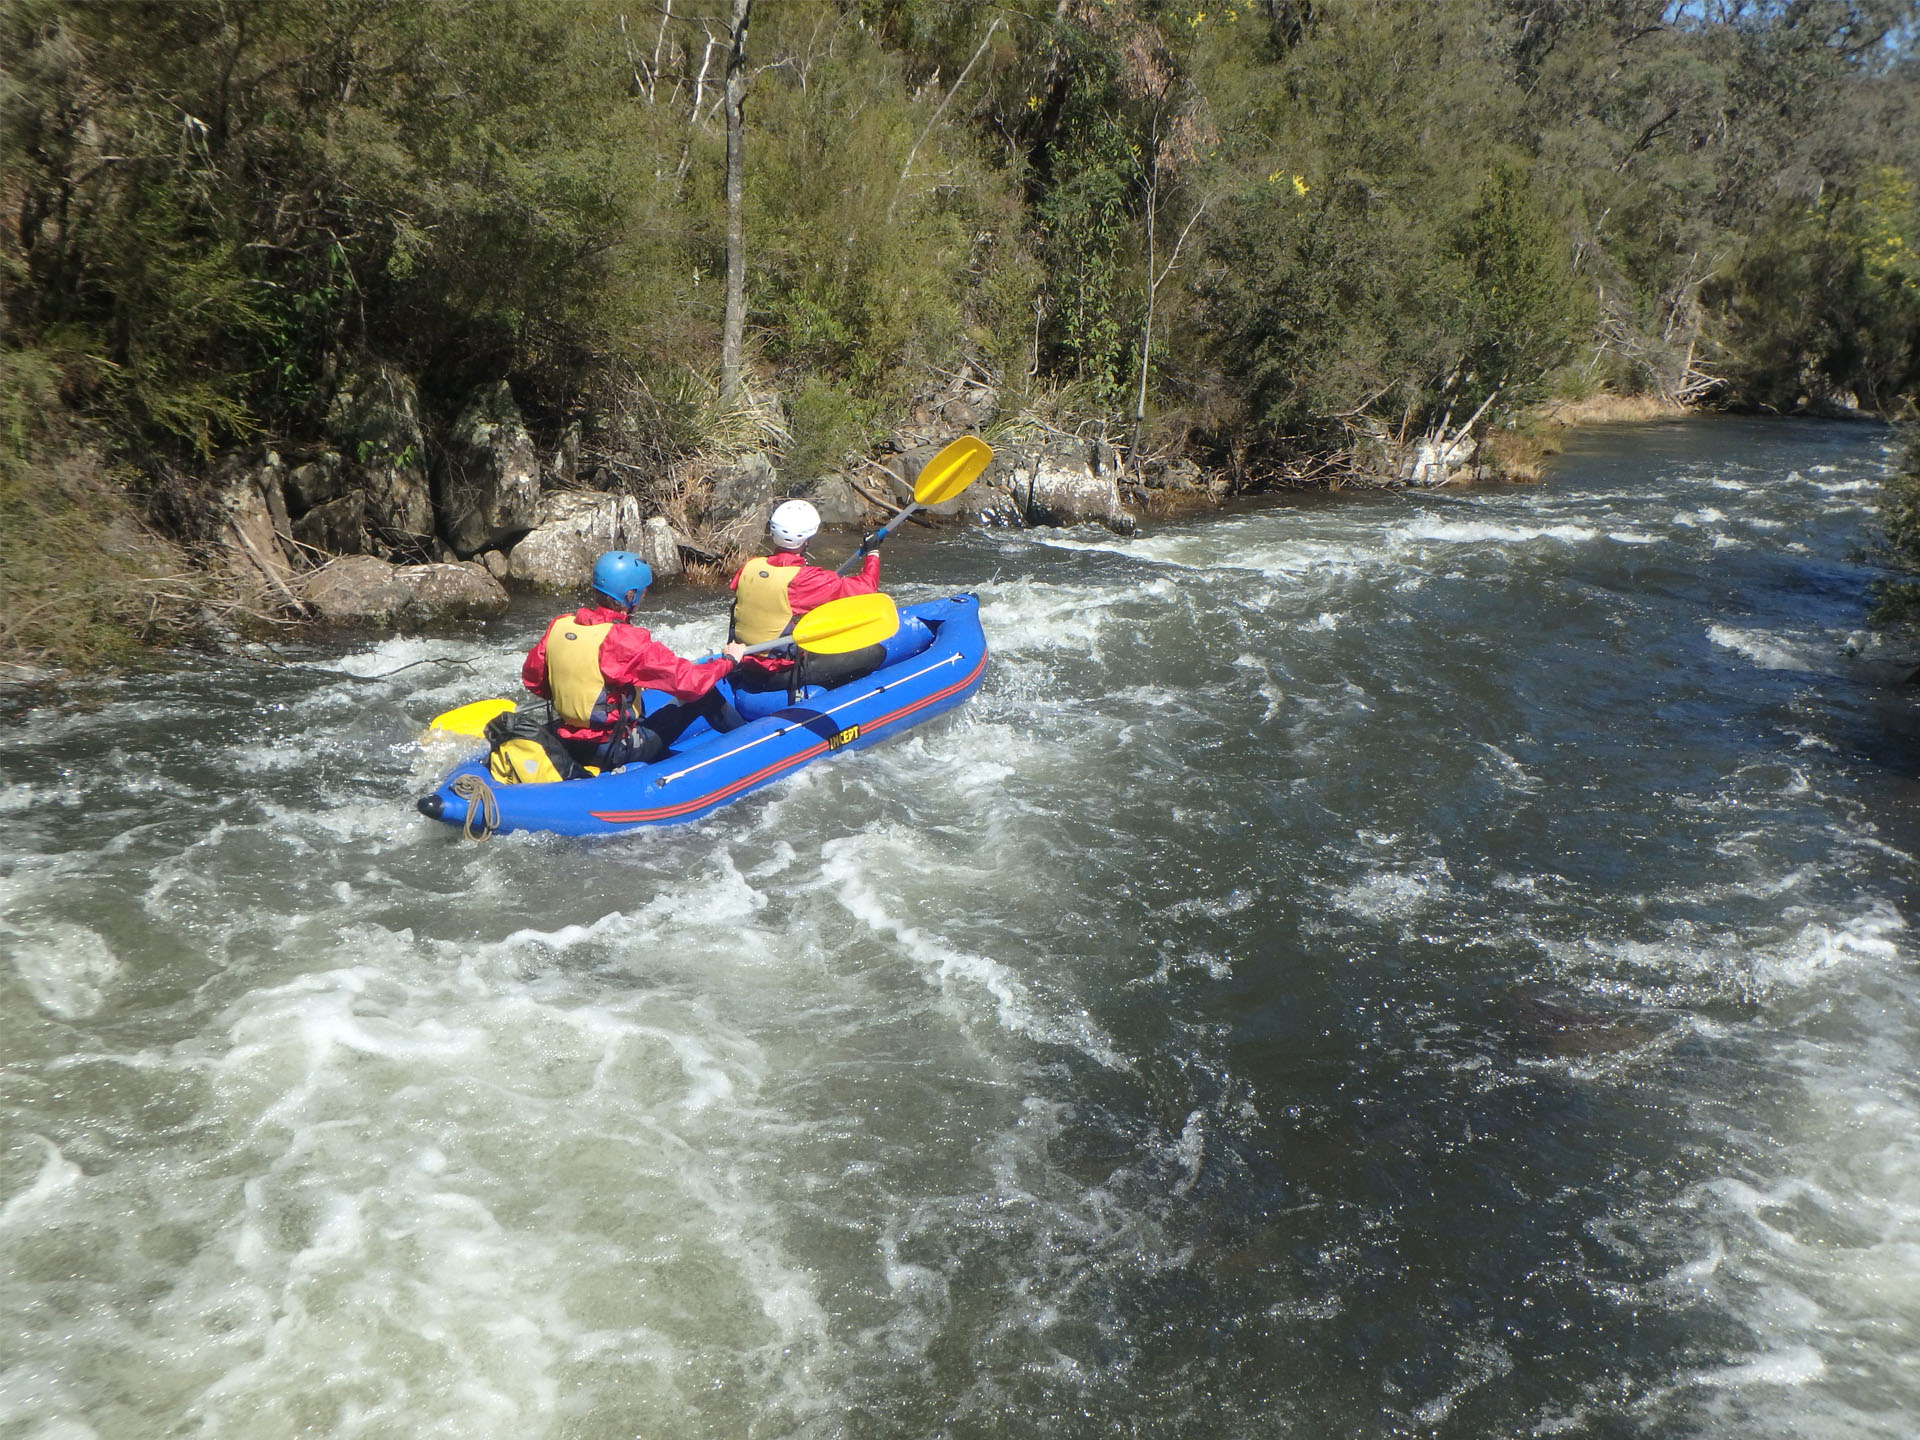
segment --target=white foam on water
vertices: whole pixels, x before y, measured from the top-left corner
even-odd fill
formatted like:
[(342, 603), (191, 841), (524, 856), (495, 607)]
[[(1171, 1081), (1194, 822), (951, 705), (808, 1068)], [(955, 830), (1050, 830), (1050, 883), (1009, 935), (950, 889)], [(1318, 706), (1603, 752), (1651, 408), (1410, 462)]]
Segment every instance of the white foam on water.
[[(83, 1325), (68, 1350), (75, 1373), (94, 1374), (119, 1353), (191, 1355), (201, 1378), (176, 1411), (201, 1426), (350, 1432), (381, 1417), (412, 1432), (515, 1437), (550, 1427), (589, 1376), (613, 1366), (621, 1392), (655, 1395), (654, 1434), (673, 1434), (710, 1407), (701, 1376), (737, 1392), (771, 1352), (788, 1356), (790, 1403), (819, 1403), (805, 1355), (826, 1360), (826, 1322), (811, 1275), (784, 1255), (769, 1197), (735, 1169), (768, 1072), (756, 1044), (680, 994), (580, 986), (550, 962), (685, 935), (685, 915), (737, 915), (737, 905), (709, 896), (672, 918), (612, 915), (590, 925), (507, 935), (489, 956), (360, 925), (342, 943), (367, 961), (246, 993), (228, 1009), (225, 1030), (142, 1067), (205, 1078), (204, 1118), (231, 1138), (211, 1163), (184, 1156), (118, 1171), (94, 1203), (138, 1215), (128, 1245), (184, 1229), (204, 1238), (133, 1335), (108, 1311)], [(52, 1151), (40, 1177), (0, 1218), (50, 1223), (47, 1201), (78, 1178)], [(550, 964), (529, 983), (504, 956), (545, 951)], [(749, 1384), (747, 1406), (776, 1402), (764, 1387)], [(126, 1283), (155, 1269), (135, 1264)]]
[(1042, 529), (1030, 533), (1031, 541), (1047, 548), (1072, 552), (1107, 554), (1148, 565), (1164, 566), (1185, 570), (1206, 568), (1207, 562), (1203, 543), (1180, 531), (1151, 533), (1131, 540), (1123, 539), (1100, 532), (1055, 531)]
[(1875, 899), (1860, 912), (1840, 920), (1820, 919), (1809, 921), (1781, 945), (1759, 951), (1757, 972), (1771, 983), (1790, 988), (1803, 988), (1816, 982), (1823, 974), (1837, 969), (1876, 968), (1897, 963), (1905, 952), (1908, 924), (1889, 902)]
[(312, 765), (312, 756), (292, 746), (256, 743), (230, 747), (225, 753), (224, 763), (237, 774), (266, 774), (304, 771)]
[(1401, 567), (1384, 534), (1356, 538), (1349, 534), (1326, 534), (1295, 511), (1274, 511), (1230, 527), (1218, 536), (1205, 529), (1184, 535), (1182, 553), (1191, 553), (1191, 566), (1207, 582), (1222, 578), (1230, 584), (1242, 583), (1232, 572), (1255, 575), (1280, 584), (1286, 593), (1298, 592), (1303, 583), (1331, 585)]
[(1801, 670), (1830, 668), (1831, 656), (1827, 650), (1801, 637), (1787, 636), (1775, 631), (1743, 629), (1716, 623), (1708, 626), (1706, 633), (1710, 642), (1721, 648), (1731, 650), (1763, 668), (1782, 670)]
[(958, 948), (896, 913), (875, 881), (874, 849), (904, 844), (904, 836), (868, 833), (823, 845), (821, 872), (847, 912), (889, 943), (966, 1013), (971, 992), (989, 999), (998, 1025), (1043, 1044), (1069, 1047), (1108, 1068), (1124, 1072), (1133, 1066), (1087, 1013), (1051, 1013), (1026, 980), (1009, 967), (988, 956)]
[(45, 920), (24, 932), (0, 920), (0, 946), (36, 1003), (57, 1017), (68, 1021), (89, 1018), (101, 1009), (124, 967), (107, 941), (94, 929), (70, 922)]
[(85, 1178), (79, 1166), (68, 1160), (59, 1147), (43, 1136), (32, 1135), (25, 1138), (38, 1144), (44, 1151), (42, 1161), (31, 1184), (0, 1201), (0, 1230), (25, 1222), (31, 1213), (37, 1212), (43, 1216), (50, 1205), (64, 1202)]
[(1790, 1387), (1802, 1386), (1820, 1378), (1826, 1371), (1825, 1361), (1811, 1346), (1797, 1345), (1767, 1353), (1748, 1361), (1700, 1372), (1691, 1377), (1694, 1383), (1725, 1388), (1741, 1388), (1759, 1385)]
[(1350, 884), (1331, 889), (1329, 901), (1338, 908), (1369, 919), (1409, 919), (1445, 899), (1452, 893), (1452, 878), (1444, 859), (1434, 858), (1406, 868), (1377, 870)]
[(1598, 539), (1603, 532), (1591, 526), (1574, 524), (1524, 526), (1492, 521), (1452, 521), (1431, 517), (1425, 517), (1405, 527), (1404, 532), (1409, 538), (1461, 545), (1488, 544), (1524, 544), (1542, 540), (1550, 540), (1567, 544), (1582, 544)]
[[(1263, 1118), (1223, 1069), (1212, 1008), (1268, 971), (1213, 933), (1251, 922), (1297, 874), (1268, 853), (1250, 885), (1147, 861), (1171, 938), (1119, 956), (1087, 953), (1064, 922), (1133, 844), (1128, 788), (1184, 776), (1156, 806), (1196, 832), (1221, 821), (1215, 777), (1179, 748), (1202, 725), (1267, 724), (1276, 766), (1331, 765), (1399, 694), (1382, 658), (1414, 595), (1496, 567), (1640, 563), (1590, 539), (1646, 546), (1691, 487), (1744, 491), (1746, 482), (1682, 474), (1640, 510), (1519, 494), (1278, 511), (1123, 540), (1066, 535), (1052, 570), (1111, 579), (997, 580), (982, 593), (996, 659), (985, 689), (951, 726), (836, 760), (690, 828), (590, 844), (523, 837), (470, 847), (414, 816), (406, 802), (446, 766), (400, 722), (495, 690), (451, 665), (359, 680), (412, 657), (463, 655), (509, 686), (520, 648), (406, 640), (359, 652), (243, 748), (239, 783), (153, 774), (136, 744), (66, 793), (76, 809), (110, 795), (128, 819), (103, 856), (10, 855), (4, 923), (27, 935), (57, 909), (84, 951), (78, 885), (127, 888), (112, 934), (123, 968), (99, 979), (61, 959), (42, 980), (72, 1014), (22, 1001), (4, 1023), (58, 1054), (31, 1072), (78, 1133), (24, 1127), (0, 1170), (0, 1295), (9, 1335), (0, 1422), (38, 1440), (84, 1434), (829, 1435), (949, 1385), (947, 1423), (989, 1429), (1040, 1382), (1111, 1421), (1136, 1360), (1193, 1317), (1127, 1310), (1142, 1277), (1200, 1274), (1193, 1236), (1237, 1202), (1209, 1197)], [(1601, 897), (1549, 869), (1480, 876), (1397, 811), (1331, 816), (1317, 892), (1341, 930), (1478, 924), (1488, 895), (1532, 915), (1513, 938), (1572, 992), (1657, 1015), (1644, 1044), (1516, 1069), (1477, 1051), (1453, 1066), (1472, 1083), (1631, 1088), (1712, 1172), (1623, 1220), (1665, 1227), (1652, 1282), (1620, 1287), (1630, 1304), (1710, 1312), (1726, 1353), (1690, 1351), (1653, 1391), (1554, 1397), (1534, 1427), (1911, 1436), (1897, 1402), (1918, 1393), (1920, 1157), (1910, 934), (1886, 877), (1912, 865), (1849, 825), (1826, 742), (1727, 772), (1695, 810), (1713, 885), (1642, 876)], [(1449, 1432), (1498, 1397), (1517, 1363), (1496, 1329), (1456, 1333), (1436, 1379), (1384, 1403), (1386, 1425)], [(1555, 795), (1556, 760), (1499, 730), (1451, 734), (1474, 798)], [(1143, 672), (1133, 657), (1168, 633), (1192, 634), (1207, 680)], [(1831, 642), (1731, 625), (1713, 644), (1742, 655), (1832, 651)], [(672, 616), (656, 632), (686, 654), (712, 647), (724, 621)], [(1062, 1164), (1111, 1103), (1122, 1157)], [(1280, 1324), (1339, 1323), (1346, 1297), (1266, 1304)], [(1804, 1095), (1769, 1109), (1725, 1084), (1751, 1072)], [(1163, 1010), (1184, 1038), (1153, 1054), (1131, 1050)], [(109, 719), (190, 709), (118, 691)], [(1762, 1054), (1688, 1092), (1691, 1073), (1744, 1047)], [(1250, 1392), (1226, 1426), (1271, 1420), (1273, 1395)], [(1109, 690), (1064, 686), (1091, 658), (1115, 673)], [(1115, 1023), (1101, 1001), (1124, 989), (1145, 1007)], [(157, 985), (148, 1015), (121, 1013), (132, 985)], [(121, 939), (141, 925), (160, 942), (148, 958)], [(54, 721), (13, 733), (54, 745)]]
[(408, 666), (408, 689), (435, 678), (432, 673), (439, 663), (487, 665), (497, 661), (499, 649), (480, 642), (400, 635), (381, 640), (367, 649), (336, 657), (307, 659), (301, 664), (363, 680), (400, 677), (395, 673)]
[[(1748, 1173), (1723, 1175), (1696, 1186), (1685, 1201), (1695, 1215), (1693, 1241), (1705, 1254), (1670, 1277), (1739, 1319), (1753, 1335), (1750, 1349), (1688, 1378), (1709, 1389), (1814, 1388), (1818, 1393), (1797, 1404), (1781, 1393), (1750, 1399), (1771, 1422), (1804, 1433), (1905, 1434), (1885, 1427), (1887, 1401), (1912, 1381), (1912, 1338), (1920, 1333), (1920, 1103), (1910, 1076), (1894, 1076), (1885, 1066), (1899, 1066), (1914, 1024), (1911, 1009), (1890, 1031), (1801, 1040), (1786, 1047), (1780, 1059), (1800, 1081), (1801, 1106)], [(1882, 1023), (1880, 1015), (1857, 1009), (1870, 1025)]]
[(17, 814), (37, 811), (55, 806), (71, 806), (80, 803), (83, 793), (80, 784), (71, 781), (58, 785), (43, 785), (20, 783), (0, 787), (0, 814)]
[(339, 800), (325, 807), (296, 810), (277, 802), (263, 801), (259, 807), (262, 828), (274, 833), (319, 832), (324, 840), (345, 844), (376, 844), (382, 849), (409, 847), (422, 835), (435, 833), (409, 803), (395, 804), (390, 795), (369, 795)]
[(1545, 780), (1530, 772), (1513, 756), (1499, 746), (1481, 741), (1479, 748), (1483, 751), (1482, 765), (1497, 777), (1504, 787), (1521, 794), (1534, 795), (1541, 793), (1545, 787)]
[(1626, 976), (1636, 997), (1658, 1006), (1704, 982), (1713, 990), (1748, 1001), (1797, 992), (1828, 983), (1834, 971), (1883, 968), (1905, 953), (1906, 920), (1886, 901), (1871, 898), (1851, 915), (1810, 917), (1789, 907), (1780, 930), (1764, 938), (1732, 929), (1705, 929), (1683, 919), (1671, 923), (1666, 937), (1658, 940), (1618, 940), (1591, 936), (1578, 941), (1539, 940), (1562, 979), (1593, 982), (1601, 994), (1609, 993)]
[(1128, 590), (1118, 605), (1111, 591), (1097, 586), (1061, 585), (1026, 580), (997, 584), (982, 590), (981, 618), (997, 665), (1032, 659), (1049, 659), (1060, 654), (1084, 654), (1099, 664), (1108, 661), (1108, 644), (1117, 642), (1131, 652), (1145, 636), (1151, 636), (1154, 622), (1164, 619), (1168, 603), (1181, 597), (1181, 587), (1170, 579), (1151, 578)]
[(1459, 1357), (1464, 1363), (1461, 1377), (1441, 1395), (1416, 1407), (1413, 1418), (1421, 1425), (1431, 1427), (1440, 1425), (1467, 1394), (1514, 1372), (1515, 1364), (1510, 1352), (1496, 1342), (1478, 1341), (1463, 1347)]

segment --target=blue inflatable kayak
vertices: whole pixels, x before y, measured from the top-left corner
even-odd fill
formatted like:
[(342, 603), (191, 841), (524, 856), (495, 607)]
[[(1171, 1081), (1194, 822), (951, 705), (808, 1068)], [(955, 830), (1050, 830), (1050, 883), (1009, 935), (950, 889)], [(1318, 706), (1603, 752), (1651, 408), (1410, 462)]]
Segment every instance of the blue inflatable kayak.
[[(965, 594), (901, 608), (901, 629), (889, 642), (885, 667), (835, 689), (810, 689), (795, 703), (785, 692), (734, 695), (735, 703), (750, 724), (722, 735), (697, 721), (660, 760), (593, 777), (546, 784), (501, 785), (487, 774), (484, 754), (457, 766), (418, 807), (424, 814), (470, 832), (540, 830), (572, 835), (590, 835), (693, 821), (832, 752), (862, 748), (893, 737), (965, 703), (981, 684), (988, 657), (976, 596)], [(669, 698), (649, 691), (644, 699), (649, 712)], [(469, 827), (470, 803), (481, 809)]]

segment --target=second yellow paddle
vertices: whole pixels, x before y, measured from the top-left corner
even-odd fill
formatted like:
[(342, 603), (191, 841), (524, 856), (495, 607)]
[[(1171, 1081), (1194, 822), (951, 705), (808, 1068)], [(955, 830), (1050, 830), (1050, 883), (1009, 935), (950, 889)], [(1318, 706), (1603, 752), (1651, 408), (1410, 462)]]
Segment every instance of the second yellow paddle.
[(821, 604), (802, 616), (788, 635), (747, 647), (749, 655), (792, 646), (815, 654), (842, 654), (880, 643), (896, 633), (900, 625), (894, 600), (883, 592), (848, 596)]

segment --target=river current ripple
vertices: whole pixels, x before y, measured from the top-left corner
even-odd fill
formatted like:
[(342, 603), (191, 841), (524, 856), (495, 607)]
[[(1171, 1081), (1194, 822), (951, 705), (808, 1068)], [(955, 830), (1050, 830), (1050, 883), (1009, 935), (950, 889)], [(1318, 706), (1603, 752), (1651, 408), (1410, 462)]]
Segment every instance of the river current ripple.
[[(418, 739), (431, 713), (508, 687), (544, 612), (526, 607), (485, 633), (300, 649), (294, 665), (210, 660), (102, 685), (83, 706), (18, 714), (0, 735), (0, 1409), (3, 1440), (141, 1437), (1910, 1436), (1920, 1405), (1920, 993), (1909, 913), (1920, 833), (1908, 667), (1857, 630), (1885, 432), (1839, 425), (1707, 421), (1583, 433), (1541, 487), (1275, 503), (1111, 538), (1093, 532), (911, 535), (887, 551), (897, 595), (978, 591), (995, 662), (956, 722), (813, 770), (691, 827), (593, 842), (517, 836), (471, 846), (410, 806), (450, 757)], [(719, 638), (716, 599), (678, 593), (651, 612), (665, 638), (696, 654)]]

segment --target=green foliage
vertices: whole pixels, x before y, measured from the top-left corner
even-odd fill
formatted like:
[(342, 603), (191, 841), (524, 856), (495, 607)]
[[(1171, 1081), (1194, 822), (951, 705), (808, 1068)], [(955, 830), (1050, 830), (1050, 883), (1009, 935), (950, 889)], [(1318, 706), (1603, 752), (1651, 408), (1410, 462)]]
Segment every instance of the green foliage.
[(1057, 101), (1057, 119), (1048, 143), (1048, 176), (1034, 207), (1033, 221), (1047, 275), (1048, 322), (1043, 329), (1043, 362), (1072, 376), (1095, 407), (1113, 408), (1124, 387), (1140, 300), (1139, 281), (1131, 262), (1139, 240), (1136, 187), (1144, 142), (1124, 105), (1117, 78), (1085, 35), (1070, 32), (1073, 50)]
[(1920, 211), (1912, 179), (1895, 167), (1878, 167), (1854, 185), (1822, 195), (1817, 203), (1776, 215), (1739, 257), (1716, 297), (1726, 316), (1726, 342), (1738, 365), (1742, 399), (1782, 410), (1802, 403), (1847, 400), (1883, 409), (1895, 408), (1901, 396), (1920, 393)]
[(391, 355), (450, 390), (504, 367), (559, 364), (590, 327), (602, 274), (596, 258), (615, 240), (637, 178), (621, 168), (622, 108), (587, 40), (586, 10), (492, 0), (291, 6), (264, 0), (186, 0), (162, 6), (69, 6), (25, 0), (0, 21), (0, 46), (21, 58), (5, 107), (6, 159), (20, 213), (17, 284), (6, 294), (8, 323), (29, 340), (58, 325), (83, 332), (111, 375), (103, 408), (144, 446), (183, 440), (203, 452), (259, 426), (297, 424), (335, 356), (360, 347)]
[(786, 468), (793, 479), (804, 480), (837, 468), (849, 453), (859, 454), (875, 436), (875, 406), (825, 379), (815, 376), (804, 382), (789, 403), (789, 420), (792, 442), (786, 456)]
[(1130, 419), (1151, 317), (1145, 409), (1227, 452), (1344, 445), (1353, 431), (1422, 427), (1498, 393), (1494, 419), (1540, 394), (1611, 386), (1777, 407), (1847, 396), (1890, 411), (1920, 390), (1920, 115), (1911, 0), (1702, 7), (1643, 0), (1541, 6), (1509, 0), (1014, 0), (760, 0), (751, 33), (746, 145), (749, 341), (747, 395), (722, 404), (714, 393), (725, 245), (720, 6), (633, 7), (619, 0), (183, 0), (154, 5), (16, 0), (0, 11), (0, 320), (11, 376), (57, 375), (53, 406), (92, 418), (123, 460), (153, 476), (259, 431), (294, 443), (317, 436), (339, 378), (371, 356), (416, 380), (429, 436), (481, 385), (507, 379), (545, 442), (580, 420), (588, 452), (646, 476), (737, 445), (788, 445), (787, 464), (810, 471), (873, 439), (930, 378), (968, 362), (1000, 379), (1004, 408), (1030, 399)]
[(1576, 339), (1590, 331), (1594, 319), (1591, 298), (1573, 277), (1568, 239), (1534, 193), (1528, 175), (1513, 162), (1498, 161), (1454, 239), (1453, 250), (1464, 265), (1466, 281), (1455, 323), (1461, 337), (1461, 362), (1467, 403), (1496, 389), (1511, 403), (1538, 397)]
[(1569, 249), (1513, 165), (1498, 163), (1488, 179), (1487, 152), (1511, 118), (1500, 109), (1499, 36), (1480, 7), (1409, 2), (1322, 10), (1288, 47), (1275, 45), (1269, 28), (1247, 21), (1209, 37), (1209, 71), (1242, 117), (1227, 133), (1220, 160), (1237, 181), (1218, 206), (1200, 289), (1215, 364), (1247, 394), (1243, 433), (1306, 448), (1337, 443), (1346, 423), (1371, 419), (1395, 428), (1425, 422), (1459, 401), (1500, 385), (1515, 366), (1548, 360), (1566, 326), (1555, 308), (1575, 304), (1561, 289)]
[[(1156, 390), (1216, 396), (1214, 419), (1242, 442), (1327, 435), (1359, 414), (1401, 425), (1501, 388), (1503, 407), (1540, 391), (1576, 346), (1595, 344), (1584, 377), (1678, 387), (1694, 351), (1715, 353), (1742, 397), (1776, 406), (1817, 390), (1888, 404), (1912, 387), (1912, 173), (1889, 160), (1913, 103), (1879, 7), (1754, 8), (1734, 23), (1649, 0), (1517, 11), (1489, 0), (1335, 0), (1313, 5), (1024, 0), (988, 11), (943, 0), (781, 0), (755, 17), (747, 164), (752, 341), (758, 362), (791, 397), (817, 382), (881, 407), (913, 392), (928, 366), (970, 356), (1111, 413), (1129, 400), (1151, 293), (1157, 300)], [(0, 135), (12, 213), (0, 294), (10, 335), (91, 356), (85, 400), (137, 453), (211, 449), (258, 428), (297, 433), (323, 413), (332, 376), (359, 351), (395, 360), (421, 381), (429, 412), (450, 412), (473, 385), (506, 375), (554, 421), (592, 407), (597, 378), (627, 366), (666, 390), (712, 365), (723, 231), (716, 19), (592, 0), (184, 0), (157, 7), (18, 0), (0, 21), (11, 66)], [(1808, 205), (1774, 202), (1817, 174), (1826, 186)]]
[[(1881, 519), (1885, 539), (1895, 566), (1910, 572), (1920, 572), (1920, 425), (1908, 425), (1901, 437), (1902, 443), (1884, 484), (1881, 501)], [(1920, 623), (1920, 581), (1907, 579), (1885, 581), (1875, 587), (1874, 623), (1912, 625)]]
[[(964, 274), (966, 235), (957, 216), (922, 206), (906, 207), (891, 225), (883, 222), (915, 135), (896, 64), (865, 33), (843, 23), (832, 47), (798, 57), (795, 71), (769, 71), (755, 96), (749, 140), (749, 228), (753, 236), (753, 316), (767, 357), (784, 365), (844, 378), (864, 388), (898, 385), (900, 368), (949, 341), (957, 325), (956, 276)], [(779, 50), (789, 45), (785, 27), (812, 18), (784, 8), (773, 12), (768, 42)]]

